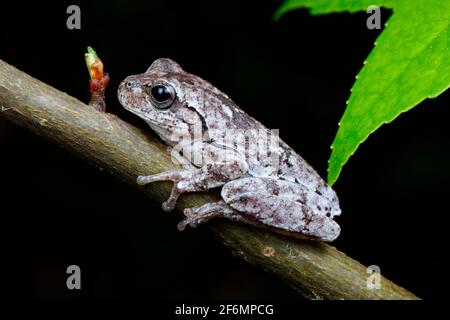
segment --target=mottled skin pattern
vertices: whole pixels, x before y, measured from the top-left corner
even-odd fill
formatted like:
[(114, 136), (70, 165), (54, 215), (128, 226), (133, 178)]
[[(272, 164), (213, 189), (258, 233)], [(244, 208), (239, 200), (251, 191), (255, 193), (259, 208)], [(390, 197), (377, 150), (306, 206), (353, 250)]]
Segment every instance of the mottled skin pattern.
[[(169, 199), (162, 205), (166, 212), (173, 209), (180, 194), (221, 187), (222, 201), (184, 210), (185, 219), (179, 224), (179, 229), (183, 230), (187, 224), (194, 227), (215, 217), (222, 217), (269, 229), (282, 234), (325, 241), (332, 241), (338, 237), (341, 227), (332, 219), (341, 213), (337, 196), (310, 165), (280, 139), (278, 145), (271, 146), (271, 153), (280, 159), (277, 167), (255, 157), (246, 157), (236, 149), (236, 145), (229, 145), (222, 134), (231, 129), (257, 129), (269, 132), (264, 126), (241, 110), (229, 97), (201, 78), (183, 71), (179, 65), (170, 59), (157, 59), (145, 73), (127, 77), (120, 85), (118, 92), (119, 101), (125, 108), (145, 120), (169, 147), (175, 147), (179, 142), (178, 136), (193, 136), (195, 129), (200, 127), (203, 131), (202, 137), (185, 147), (191, 152), (201, 151), (210, 157), (195, 160), (178, 153), (175, 158), (182, 164), (182, 168), (173, 170), (150, 176), (138, 176), (137, 183), (143, 185), (156, 181), (173, 180), (174, 185)], [(152, 87), (159, 86), (168, 87), (172, 93), (171, 103), (163, 109), (154, 98)], [(253, 143), (260, 138), (250, 135), (247, 143)], [(225, 153), (226, 157), (218, 158), (214, 158)]]

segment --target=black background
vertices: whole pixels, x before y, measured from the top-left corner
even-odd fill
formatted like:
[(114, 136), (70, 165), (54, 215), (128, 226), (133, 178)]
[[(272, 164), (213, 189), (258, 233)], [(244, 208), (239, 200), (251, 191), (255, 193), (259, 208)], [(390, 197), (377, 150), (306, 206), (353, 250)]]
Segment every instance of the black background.
[[(380, 31), (366, 29), (366, 12), (310, 17), (305, 9), (290, 13), (276, 23), (271, 18), (280, 1), (115, 1), (42, 3), (17, 1), (2, 3), (0, 15), (0, 58), (39, 79), (84, 101), (88, 101), (88, 76), (83, 55), (87, 45), (93, 46), (101, 57), (112, 79), (107, 91), (108, 111), (146, 130), (145, 124), (119, 107), (115, 92), (119, 82), (128, 75), (144, 72), (153, 60), (160, 57), (171, 57), (186, 70), (207, 79), (230, 96), (243, 109), (270, 128), (280, 129), (280, 136), (325, 177), (330, 148), (354, 80)], [(153, 203), (131, 187), (123, 184), (23, 129), (15, 126), (0, 117), (0, 212), (1, 294), (8, 297), (29, 298), (150, 298), (173, 299), (200, 298), (238, 299), (242, 298), (297, 299), (301, 296), (280, 280), (232, 256), (204, 227), (180, 233), (175, 229), (180, 216), (162, 212), (158, 203)], [(378, 264), (383, 275), (426, 299), (448, 297), (448, 265), (444, 262), (448, 243), (448, 183), (450, 176), (449, 129), (449, 94), (445, 93), (436, 99), (427, 101), (373, 134), (349, 161), (334, 187), (340, 198), (343, 215), (338, 219), (343, 233), (333, 245), (366, 265)], [(82, 271), (82, 291), (68, 291), (65, 286), (67, 265), (78, 264)], [(66, 9), (69, 4), (79, 4), (82, 13), (81, 30), (68, 30)], [(383, 9), (383, 24), (392, 13)]]

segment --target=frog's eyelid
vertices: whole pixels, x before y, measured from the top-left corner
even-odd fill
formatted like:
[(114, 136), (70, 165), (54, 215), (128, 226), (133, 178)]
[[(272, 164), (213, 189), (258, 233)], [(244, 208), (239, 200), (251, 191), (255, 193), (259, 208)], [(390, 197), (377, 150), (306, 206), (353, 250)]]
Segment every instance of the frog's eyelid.
[(150, 85), (152, 86), (159, 85), (163, 85), (172, 86), (170, 82), (164, 79), (157, 79)]

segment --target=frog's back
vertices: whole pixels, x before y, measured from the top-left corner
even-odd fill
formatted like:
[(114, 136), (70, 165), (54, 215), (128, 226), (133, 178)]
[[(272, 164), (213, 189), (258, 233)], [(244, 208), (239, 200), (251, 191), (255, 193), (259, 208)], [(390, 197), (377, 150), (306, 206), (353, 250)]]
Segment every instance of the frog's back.
[[(287, 144), (277, 136), (272, 140), (274, 133), (258, 121), (246, 113), (229, 97), (206, 80), (186, 72), (177, 75), (177, 80), (183, 83), (185, 96), (181, 98), (200, 112), (203, 119), (207, 119), (206, 128), (211, 139), (219, 144), (227, 145), (227, 147), (237, 148), (242, 147), (238, 145), (240, 140), (241, 144), (245, 144), (246, 151), (256, 146), (260, 149), (264, 138), (270, 140), (266, 145), (270, 145), (270, 151), (271, 157), (262, 159), (258, 157), (246, 154), (248, 162), (250, 175), (259, 176), (268, 176), (288, 180), (319, 194), (328, 194), (335, 197), (334, 192), (311, 166)], [(234, 146), (229, 146), (230, 136), (232, 141), (234, 140)], [(245, 140), (237, 138), (239, 135), (245, 136)], [(268, 150), (257, 150), (264, 152)]]

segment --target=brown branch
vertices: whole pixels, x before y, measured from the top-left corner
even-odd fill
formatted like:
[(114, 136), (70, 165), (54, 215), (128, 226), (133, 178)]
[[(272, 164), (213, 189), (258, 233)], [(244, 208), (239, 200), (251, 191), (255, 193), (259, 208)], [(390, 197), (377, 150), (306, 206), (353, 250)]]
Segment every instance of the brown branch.
[[(147, 175), (163, 171), (174, 167), (163, 145), (159, 142), (113, 115), (99, 112), (70, 96), (22, 72), (0, 60), (0, 107), (4, 110), (0, 114), (16, 124), (27, 128), (39, 135), (58, 144), (99, 167), (109, 171), (118, 178), (134, 186), (136, 175)], [(282, 278), (308, 298), (331, 299), (417, 299), (416, 296), (382, 277), (380, 290), (367, 289), (366, 282), (369, 276), (365, 267), (328, 244), (287, 238), (248, 226), (220, 220), (208, 224), (212, 230), (232, 251), (236, 255)], [(139, 189), (153, 199), (160, 201), (167, 198), (171, 183), (156, 183)], [(183, 196), (180, 202), (180, 207), (199, 205), (217, 198), (216, 193), (192, 194)]]

